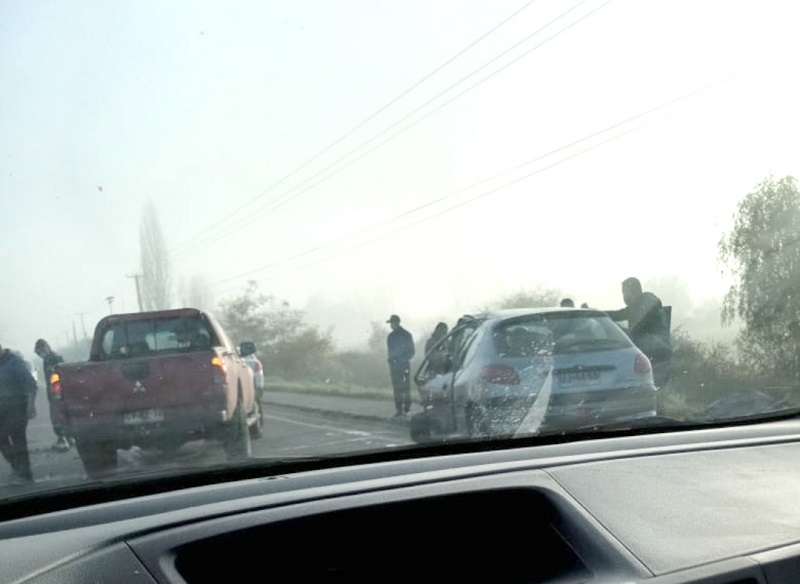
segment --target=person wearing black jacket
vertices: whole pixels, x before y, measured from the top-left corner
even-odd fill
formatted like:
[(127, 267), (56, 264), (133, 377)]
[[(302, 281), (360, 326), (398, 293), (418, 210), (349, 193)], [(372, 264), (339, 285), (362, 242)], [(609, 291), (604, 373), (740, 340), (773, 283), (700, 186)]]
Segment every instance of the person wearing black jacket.
[(395, 417), (400, 417), (409, 413), (411, 403), (410, 380), (410, 362), (415, 353), (413, 338), (411, 334), (400, 325), (400, 317), (396, 315), (391, 315), (390, 319), (386, 321), (391, 327), (392, 331), (387, 337), (388, 360), (396, 407)]
[(662, 387), (669, 379), (672, 350), (668, 317), (660, 299), (653, 293), (643, 291), (640, 281), (636, 278), (630, 277), (622, 282), (622, 291), (625, 308), (618, 310), (606, 311), (615, 322), (627, 321), (627, 327), (626, 331), (633, 342), (650, 360), (653, 368), (654, 383), (658, 387)]
[(63, 362), (63, 358), (52, 350), (48, 342), (43, 339), (38, 339), (35, 344), (34, 351), (42, 360), (43, 364), (44, 379), (50, 412), (50, 417), (54, 432), (56, 434), (57, 440), (53, 447), (54, 450), (65, 452), (70, 449), (70, 443), (66, 437), (60, 415), (57, 409), (57, 404), (53, 395), (50, 380), (52, 375), (55, 371), (56, 366)]
[(33, 479), (27, 442), (27, 429), (28, 421), (36, 416), (35, 401), (37, 383), (23, 358), (18, 354), (0, 345), (0, 452), (10, 465), (14, 473), (13, 482), (30, 483)]

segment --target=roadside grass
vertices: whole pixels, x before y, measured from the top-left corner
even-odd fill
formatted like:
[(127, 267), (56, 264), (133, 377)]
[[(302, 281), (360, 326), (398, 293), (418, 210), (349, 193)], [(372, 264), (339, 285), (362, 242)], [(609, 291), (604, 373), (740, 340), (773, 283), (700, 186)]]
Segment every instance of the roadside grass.
[[(393, 400), (393, 393), (391, 387), (371, 387), (352, 384), (318, 381), (289, 381), (284, 379), (267, 377), (265, 383), (265, 392), (275, 391), (321, 395), (327, 395), (365, 398), (379, 400)], [(412, 386), (412, 395), (415, 390)]]

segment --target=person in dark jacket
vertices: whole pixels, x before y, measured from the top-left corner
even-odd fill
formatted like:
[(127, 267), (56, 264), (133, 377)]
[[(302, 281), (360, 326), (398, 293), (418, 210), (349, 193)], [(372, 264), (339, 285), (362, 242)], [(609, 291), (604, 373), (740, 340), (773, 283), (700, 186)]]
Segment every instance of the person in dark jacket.
[(400, 325), (400, 316), (392, 315), (386, 322), (390, 324), (392, 330), (387, 337), (388, 360), (396, 407), (395, 417), (400, 417), (409, 413), (411, 403), (410, 380), (410, 362), (415, 353), (413, 338), (411, 334)]
[(35, 401), (37, 383), (23, 358), (16, 353), (0, 346), (0, 451), (14, 472), (14, 482), (28, 483), (33, 481), (26, 436), (28, 421), (36, 416)]
[(55, 371), (56, 366), (63, 362), (63, 358), (52, 350), (48, 342), (43, 339), (38, 339), (35, 344), (34, 351), (42, 360), (43, 364), (44, 380), (49, 406), (51, 423), (57, 440), (53, 447), (54, 450), (65, 452), (70, 449), (70, 443), (65, 434), (62, 421), (57, 408), (57, 403), (52, 391), (50, 380), (52, 375)]
[(607, 311), (610, 317), (616, 322), (627, 321), (627, 333), (633, 342), (650, 360), (653, 367), (654, 380), (657, 387), (661, 387), (668, 381), (672, 356), (672, 349), (669, 324), (666, 312), (660, 299), (653, 293), (643, 291), (641, 283), (637, 278), (632, 277), (622, 281), (622, 291), (625, 308), (618, 310)]
[(439, 322), (425, 344), (425, 356), (430, 361), (429, 369), (429, 373), (433, 375), (441, 374), (446, 372), (448, 364), (449, 348), (447, 343), (439, 343), (447, 336), (448, 330), (448, 325), (444, 322)]

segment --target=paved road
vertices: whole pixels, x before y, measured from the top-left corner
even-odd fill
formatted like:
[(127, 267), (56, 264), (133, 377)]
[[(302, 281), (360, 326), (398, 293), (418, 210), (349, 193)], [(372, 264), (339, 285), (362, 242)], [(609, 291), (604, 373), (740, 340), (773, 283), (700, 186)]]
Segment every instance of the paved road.
[[(360, 450), (372, 450), (410, 444), (408, 419), (393, 419), (394, 407), (392, 400), (352, 398), (320, 395), (268, 392), (264, 396), (265, 424), (265, 437), (253, 442), (253, 454), (257, 457), (285, 459), (306, 456), (316, 456)], [(46, 397), (41, 392), (37, 399), (37, 417), (28, 424), (28, 439), (36, 485), (30, 487), (8, 486), (9, 493), (28, 489), (59, 488), (80, 483), (86, 478), (75, 448), (65, 453), (52, 450), (55, 439), (50, 422)], [(135, 472), (141, 469), (177, 469), (193, 466), (224, 464), (225, 458), (219, 445), (200, 441), (185, 445), (176, 458), (168, 459), (159, 453), (134, 449), (119, 452), (119, 472)], [(3, 495), (10, 476), (8, 467), (4, 460), (0, 460), (0, 499)]]

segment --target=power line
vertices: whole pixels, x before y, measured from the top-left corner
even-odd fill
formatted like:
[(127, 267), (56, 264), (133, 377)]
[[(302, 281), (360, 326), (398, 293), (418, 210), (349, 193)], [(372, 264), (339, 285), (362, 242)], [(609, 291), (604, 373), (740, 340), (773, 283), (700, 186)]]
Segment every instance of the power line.
[[(364, 119), (359, 123), (327, 146), (263, 191), (224, 217), (216, 223), (218, 229), (220, 224), (224, 222), (270, 192), (275, 188), (302, 170), (353, 134), (418, 87), (448, 66), (464, 54), (530, 7), (537, 0), (529, 0), (526, 4), (501, 21), (457, 53), (438, 66), (408, 88)], [(173, 253), (177, 253), (194, 239), (201, 237), (206, 234), (201, 232), (177, 247)]]
[(435, 108), (384, 140), (305, 188), (301, 188), (306, 185), (394, 128), (401, 124), (438, 99), (482, 70), (551, 26), (588, 0), (581, 0), (564, 12), (472, 72), (373, 136), (323, 168), (282, 195), (260, 207), (252, 215), (240, 219), (231, 225), (228, 230), (217, 234), (201, 242), (197, 247), (184, 251), (182, 255), (187, 255), (207, 245), (225, 238), (258, 220), (259, 216), (276, 209), (297, 198), (334, 176), (454, 101), (528, 55), (609, 4), (613, 0), (608, 0), (505, 65), (480, 80), (452, 98)]
[[(218, 285), (242, 278), (311, 254), (330, 246), (348, 240), (391, 223), (467, 191), (554, 155), (558, 153), (617, 129), (700, 94), (742, 75), (743, 71), (708, 84), (700, 88), (609, 126), (605, 128), (531, 159), (521, 164), (425, 203), (419, 206), (357, 232), (336, 240), (315, 247), (286, 258), (241, 274), (217, 281), (212, 285)], [(310, 263), (303, 267), (308, 267), (335, 256), (355, 249), (451, 211), (531, 177), (586, 152), (651, 124), (658, 120), (652, 120), (593, 145), (556, 162), (525, 175), (463, 202), (381, 235)]]

